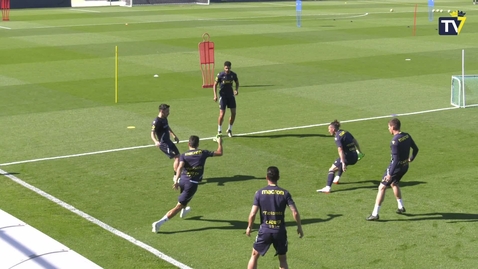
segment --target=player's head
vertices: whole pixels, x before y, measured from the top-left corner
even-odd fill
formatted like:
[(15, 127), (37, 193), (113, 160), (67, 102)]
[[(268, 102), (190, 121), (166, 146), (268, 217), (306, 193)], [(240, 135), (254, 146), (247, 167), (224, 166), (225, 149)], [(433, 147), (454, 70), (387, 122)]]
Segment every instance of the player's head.
[(170, 106), (166, 104), (162, 104), (160, 105), (159, 106), (159, 112), (162, 117), (167, 117), (169, 114), (169, 110)]
[(328, 129), (329, 133), (332, 135), (333, 135), (339, 130), (340, 126), (340, 122), (337, 120), (335, 120), (329, 124)]
[(199, 144), (199, 137), (195, 135), (191, 135), (189, 138), (189, 142), (188, 142), (190, 147), (193, 148), (198, 148)]
[(227, 73), (229, 73), (231, 69), (232, 63), (229, 61), (225, 61), (224, 64), (224, 71)]
[(280, 176), (279, 174), (279, 170), (278, 168), (274, 166), (271, 166), (267, 168), (267, 174), (266, 176), (267, 180), (271, 181), (271, 182), (275, 183), (279, 180)]
[(401, 125), (401, 123), (399, 119), (397, 118), (392, 118), (388, 123), (388, 128), (390, 133), (393, 134), (395, 130), (395, 132), (400, 131)]

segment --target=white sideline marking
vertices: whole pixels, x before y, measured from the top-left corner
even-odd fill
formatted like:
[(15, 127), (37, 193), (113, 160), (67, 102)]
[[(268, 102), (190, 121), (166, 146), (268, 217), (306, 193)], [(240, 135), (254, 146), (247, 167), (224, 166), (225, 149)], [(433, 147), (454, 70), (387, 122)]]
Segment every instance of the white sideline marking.
[[(177, 20), (171, 19), (147, 21), (130, 22), (130, 24), (151, 24), (155, 23), (178, 22), (203, 21), (235, 21), (251, 19), (271, 18), (290, 17), (294, 17), (297, 15), (284, 15), (262, 16), (239, 17), (225, 18), (209, 18), (187, 19)], [(391, 12), (374, 12), (370, 13), (368, 12), (366, 13), (333, 13), (303, 14), (302, 16), (303, 18), (314, 17), (320, 17), (317, 19), (331, 19), (330, 15), (331, 16), (341, 16), (339, 17), (333, 17), (336, 19), (342, 19), (351, 18), (362, 17), (374, 14), (387, 14)], [(101, 23), (97, 24), (86, 24), (66, 25), (44, 26), (38, 26), (21, 28), (17, 28), (18, 30), (33, 29), (46, 29), (55, 28), (78, 27), (108, 26), (117, 25), (124, 25), (124, 23)], [(413, 13), (405, 10), (404, 12), (393, 12), (396, 13)]]
[(13, 29), (8, 27), (3, 26), (0, 26), (0, 28), (8, 30), (9, 30)]
[(180, 268), (181, 269), (192, 269), (192, 268), (159, 251), (152, 247), (134, 238), (129, 235), (122, 232), (95, 218), (82, 211), (43, 191), (25, 182), (19, 178), (1, 169), (0, 168), (0, 173), (4, 176), (34, 192), (63, 207), (68, 210), (91, 222), (116, 235), (128, 241), (133, 244), (138, 246), (144, 249), (167, 262)]
[[(6, 166), (11, 165), (28, 163), (51, 160), (62, 159), (85, 156), (106, 153), (123, 151), (144, 148), (154, 147), (154, 145), (145, 145), (143, 146), (137, 146), (122, 148), (106, 150), (85, 153), (66, 155), (62, 156), (50, 157), (35, 159), (4, 163), (0, 164), (0, 166)], [(372, 117), (347, 120), (340, 121), (341, 123), (356, 122), (372, 120), (387, 118), (398, 116), (404, 116), (421, 114), (441, 111), (448, 110), (457, 109), (457, 107), (449, 107), (445, 108), (440, 108), (436, 109), (405, 113)], [(318, 124), (306, 125), (302, 126), (290, 127), (275, 129), (252, 132), (240, 134), (234, 134), (234, 136), (243, 136), (250, 135), (261, 134), (291, 130), (301, 129), (324, 126), (325, 126), (331, 123), (320, 123)], [(212, 137), (202, 138), (199, 140), (210, 140), (216, 137)], [(183, 143), (188, 142), (188, 140), (182, 140), (178, 143)]]
[(101, 13), (101, 11), (93, 10), (80, 9), (70, 8), (72, 9), (68, 9), (73, 11), (88, 12), (97, 13)]

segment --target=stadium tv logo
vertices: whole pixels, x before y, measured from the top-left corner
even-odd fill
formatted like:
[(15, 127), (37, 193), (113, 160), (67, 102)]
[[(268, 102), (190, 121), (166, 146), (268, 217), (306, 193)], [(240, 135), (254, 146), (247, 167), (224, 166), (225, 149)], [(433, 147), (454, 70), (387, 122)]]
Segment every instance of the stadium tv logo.
[(465, 12), (456, 10), (457, 11), (450, 12), (451, 17), (440, 17), (438, 21), (439, 33), (439, 35), (459, 35), (466, 21)]

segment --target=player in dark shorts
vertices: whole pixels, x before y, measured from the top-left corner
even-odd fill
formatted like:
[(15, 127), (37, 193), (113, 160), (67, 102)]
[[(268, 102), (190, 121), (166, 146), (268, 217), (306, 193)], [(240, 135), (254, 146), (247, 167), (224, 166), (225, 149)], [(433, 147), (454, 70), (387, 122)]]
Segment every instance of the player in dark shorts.
[[(419, 150), (410, 134), (400, 131), (401, 123), (399, 119), (394, 118), (388, 122), (388, 130), (393, 136), (390, 146), (391, 150), (391, 162), (387, 169), (379, 186), (374, 209), (371, 215), (366, 219), (370, 221), (379, 220), (379, 213), (380, 207), (384, 199), (386, 189), (391, 186), (398, 203), (398, 208), (396, 213), (401, 214), (406, 212), (402, 199), (399, 183), (402, 178), (407, 172), (409, 168), (409, 163), (413, 161), (417, 155)], [(412, 149), (412, 154), (410, 157), (410, 149)]]
[[(231, 115), (229, 119), (229, 125), (227, 131), (228, 136), (232, 138), (232, 127), (234, 123), (236, 115), (236, 103), (235, 96), (238, 95), (239, 81), (236, 73), (231, 70), (231, 62), (227, 60), (224, 64), (224, 71), (220, 72), (217, 76), (213, 87), (214, 99), (216, 103), (219, 99), (219, 105), (220, 111), (218, 119), (218, 134), (222, 134), (222, 126), (226, 109), (229, 108), (231, 112)], [(217, 96), (217, 86), (220, 85), (219, 98), (218, 100)], [(233, 91), (233, 83), (235, 83), (235, 88)]]
[(155, 120), (152, 123), (151, 139), (154, 141), (155, 145), (171, 159), (174, 159), (173, 165), (174, 175), (176, 175), (177, 168), (178, 168), (180, 152), (174, 143), (170, 140), (170, 135), (173, 135), (175, 141), (178, 143), (179, 139), (170, 127), (167, 119), (170, 113), (170, 106), (166, 104), (161, 104), (159, 107), (159, 113)]
[(290, 193), (286, 190), (278, 186), (276, 182), (280, 179), (278, 167), (270, 166), (267, 170), (266, 178), (268, 182), (268, 186), (264, 187), (255, 193), (253, 205), (248, 220), (248, 226), (246, 230), (246, 235), (250, 236), (252, 227), (257, 213), (260, 212), (260, 227), (252, 250), (252, 254), (248, 264), (248, 269), (257, 268), (257, 264), (259, 257), (265, 255), (272, 244), (279, 258), (280, 268), (288, 268), (286, 252), (288, 251), (287, 234), (285, 224), (285, 211), (287, 206), (291, 209), (293, 217), (297, 224), (297, 231), (299, 238), (303, 238), (303, 231), (301, 225), (301, 218)]
[[(331, 122), (328, 128), (329, 133), (334, 136), (335, 142), (337, 146), (338, 150), (339, 158), (337, 158), (328, 171), (327, 184), (324, 188), (317, 190), (317, 192), (326, 193), (330, 193), (332, 184), (334, 182), (337, 184), (343, 172), (345, 172), (348, 165), (352, 165), (356, 164), (359, 159), (359, 156), (364, 156), (364, 154), (362, 153), (358, 142), (350, 132), (340, 129), (340, 122), (336, 121)], [(337, 173), (337, 176), (334, 175)]]
[(157, 233), (159, 232), (160, 226), (180, 212), (180, 217), (183, 218), (192, 210), (187, 206), (195, 194), (198, 188), (198, 184), (202, 181), (207, 158), (211, 157), (222, 156), (223, 152), (222, 141), (221, 137), (217, 138), (218, 147), (216, 151), (211, 151), (200, 149), (198, 149), (199, 143), (199, 137), (194, 135), (189, 138), (188, 146), (190, 150), (180, 155), (180, 162), (178, 167), (177, 174), (174, 181), (173, 188), (177, 190), (179, 187), (180, 193), (177, 205), (172, 209), (162, 218), (152, 224), (152, 232)]

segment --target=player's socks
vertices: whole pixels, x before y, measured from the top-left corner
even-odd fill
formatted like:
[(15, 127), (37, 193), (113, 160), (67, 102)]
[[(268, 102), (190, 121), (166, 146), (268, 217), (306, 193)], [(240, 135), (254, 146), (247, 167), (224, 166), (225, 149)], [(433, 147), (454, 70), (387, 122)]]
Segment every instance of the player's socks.
[(218, 133), (222, 133), (222, 126), (220, 125), (218, 125)]
[(328, 175), (327, 182), (327, 186), (332, 186), (333, 181), (335, 176), (335, 173), (333, 172), (329, 172)]
[(397, 199), (398, 207), (400, 209), (404, 207), (402, 199)]
[(374, 208), (373, 213), (372, 211), (372, 216), (377, 216), (379, 214), (380, 206), (379, 205), (375, 205)]

